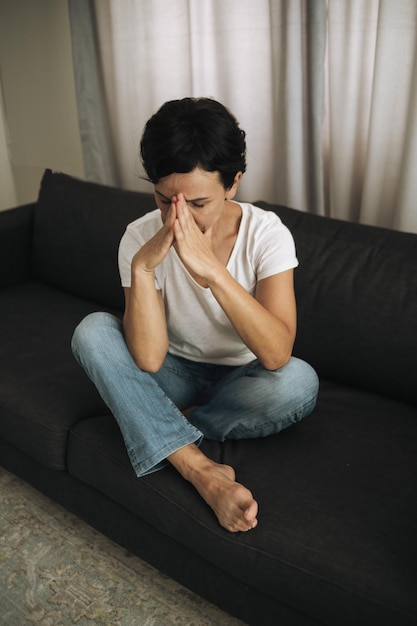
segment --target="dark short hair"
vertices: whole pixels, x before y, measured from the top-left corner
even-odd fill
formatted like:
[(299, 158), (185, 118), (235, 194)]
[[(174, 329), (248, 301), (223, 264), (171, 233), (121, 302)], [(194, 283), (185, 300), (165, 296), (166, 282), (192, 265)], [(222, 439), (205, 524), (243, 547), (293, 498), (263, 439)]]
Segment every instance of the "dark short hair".
[(245, 132), (240, 128), (236, 119), (225, 106), (211, 98), (186, 98), (167, 102), (146, 122), (140, 145), (140, 152), (144, 168), (150, 181), (155, 184), (162, 178), (173, 173), (187, 173), (198, 167), (211, 172), (218, 172), (224, 188), (228, 189), (232, 186), (237, 172), (246, 170), (246, 153)]

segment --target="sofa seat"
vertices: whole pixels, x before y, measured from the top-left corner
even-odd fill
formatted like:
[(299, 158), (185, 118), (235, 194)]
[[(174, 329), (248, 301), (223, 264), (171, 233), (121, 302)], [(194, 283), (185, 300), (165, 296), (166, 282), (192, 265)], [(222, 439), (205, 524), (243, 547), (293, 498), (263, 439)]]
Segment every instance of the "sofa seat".
[[(350, 624), (360, 615), (359, 624), (369, 624), (378, 615), (383, 623), (397, 623), (399, 607), (415, 611), (415, 603), (408, 604), (414, 590), (410, 588), (410, 571), (417, 575), (415, 542), (417, 487), (417, 448), (410, 442), (415, 441), (415, 409), (377, 396), (323, 381), (318, 406), (313, 417), (278, 435), (261, 440), (219, 443), (205, 440), (202, 448), (212, 459), (230, 464), (236, 469), (237, 477), (252, 490), (259, 502), (259, 532), (234, 535), (222, 529), (211, 512), (190, 485), (186, 485), (171, 467), (138, 480), (133, 474), (117, 423), (110, 415), (79, 421), (72, 429), (69, 445), (68, 468), (71, 474), (117, 501), (166, 535), (174, 538), (247, 585), (290, 603), (328, 624)], [(401, 625), (415, 623), (404, 610)], [(394, 425), (391, 416), (398, 412), (398, 420)], [(357, 439), (357, 429), (361, 429), (360, 446)], [(392, 471), (386, 472), (387, 458)]]
[(2, 321), (0, 328), (0, 341), (2, 356), (0, 363), (0, 436), (35, 459), (52, 469), (66, 470), (66, 452), (69, 430), (80, 419), (108, 411), (101, 399), (73, 358), (70, 348), (71, 337), (75, 327), (85, 315), (97, 309), (97, 305), (43, 283), (32, 281), (0, 290), (0, 306)]

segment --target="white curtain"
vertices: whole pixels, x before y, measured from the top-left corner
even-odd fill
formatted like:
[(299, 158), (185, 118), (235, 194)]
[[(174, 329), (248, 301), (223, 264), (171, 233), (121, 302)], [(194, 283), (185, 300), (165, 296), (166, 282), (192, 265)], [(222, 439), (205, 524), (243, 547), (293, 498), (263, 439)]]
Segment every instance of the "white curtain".
[[(212, 96), (230, 107), (247, 133), (248, 169), (241, 183), (239, 198), (249, 200), (263, 199), (319, 214), (417, 232), (416, 184), (417, 178), (417, 72), (416, 68), (417, 26), (417, 4), (416, 0), (217, 0), (97, 0), (93, 3), (104, 100), (107, 106), (110, 131), (107, 145), (117, 164), (117, 183), (126, 188), (150, 191), (149, 183), (144, 182), (137, 152), (143, 124), (165, 100), (187, 96)], [(76, 30), (75, 6), (89, 7), (87, 0), (69, 0), (72, 24)], [(91, 54), (81, 51), (78, 62), (85, 69)], [(99, 170), (101, 148), (93, 151), (94, 169)], [(81, 88), (78, 97), (86, 103)], [(82, 51), (82, 42), (78, 37), (77, 45)], [(76, 77), (80, 70), (75, 62)]]
[(9, 151), (9, 142), (7, 134), (7, 127), (4, 114), (1, 79), (0, 81), (0, 211), (14, 207), (18, 204)]
[(326, 134), (324, 146), (328, 214), (338, 217), (417, 233), (417, 1), (411, 0), (328, 0), (328, 44), (326, 64), (327, 79)]

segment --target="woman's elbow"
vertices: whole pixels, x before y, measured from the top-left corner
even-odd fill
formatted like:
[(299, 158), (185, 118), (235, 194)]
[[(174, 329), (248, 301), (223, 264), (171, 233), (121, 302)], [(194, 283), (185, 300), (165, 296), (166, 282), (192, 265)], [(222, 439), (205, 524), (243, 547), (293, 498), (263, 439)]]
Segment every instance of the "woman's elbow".
[(287, 352), (278, 351), (275, 353), (271, 353), (261, 358), (258, 356), (259, 360), (265, 369), (272, 371), (275, 371), (281, 368), (287, 364), (291, 358), (292, 354), (292, 350), (285, 351)]
[(165, 359), (149, 358), (135, 358), (134, 356), (134, 361), (136, 365), (141, 371), (149, 373), (157, 373), (161, 368)]

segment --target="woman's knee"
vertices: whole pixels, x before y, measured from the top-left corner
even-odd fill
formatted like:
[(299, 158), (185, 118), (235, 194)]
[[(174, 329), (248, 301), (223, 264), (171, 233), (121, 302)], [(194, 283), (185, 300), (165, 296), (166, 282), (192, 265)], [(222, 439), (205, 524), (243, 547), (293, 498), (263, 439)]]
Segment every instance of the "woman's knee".
[(77, 357), (83, 352), (87, 350), (88, 352), (96, 346), (101, 345), (110, 328), (115, 329), (121, 329), (121, 321), (111, 314), (104, 312), (95, 312), (86, 316), (78, 325), (74, 331), (71, 343), (73, 354)]
[(292, 357), (290, 362), (294, 370), (293, 375), (294, 379), (302, 394), (316, 399), (318, 394), (319, 386), (319, 379), (317, 374), (313, 367), (305, 361), (295, 357)]
[(261, 414), (276, 415), (293, 415), (294, 421), (298, 421), (310, 413), (315, 408), (319, 386), (319, 380), (316, 372), (308, 363), (293, 356), (286, 365), (276, 371), (264, 370), (257, 372), (258, 380), (256, 385), (251, 385), (251, 381), (246, 378), (245, 402), (254, 406)]
[(293, 405), (302, 407), (301, 412), (302, 416), (308, 415), (313, 409), (316, 403), (319, 389), (319, 379), (317, 374), (313, 367), (306, 362), (293, 356), (279, 374), (280, 379), (280, 387), (286, 389)]
[[(258, 436), (265, 436), (269, 434), (274, 434), (300, 421), (312, 412), (316, 404), (319, 387), (319, 380), (316, 372), (308, 363), (294, 357), (282, 368), (274, 372), (267, 371), (261, 376), (262, 382), (257, 390), (253, 390), (253, 400), (259, 422), (254, 429), (255, 434), (259, 428)], [(237, 435), (244, 436), (240, 425), (236, 430)], [(256, 436), (250, 434), (250, 428), (245, 436)]]

